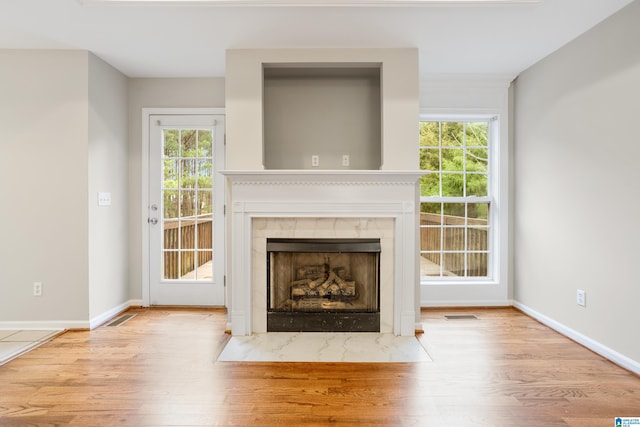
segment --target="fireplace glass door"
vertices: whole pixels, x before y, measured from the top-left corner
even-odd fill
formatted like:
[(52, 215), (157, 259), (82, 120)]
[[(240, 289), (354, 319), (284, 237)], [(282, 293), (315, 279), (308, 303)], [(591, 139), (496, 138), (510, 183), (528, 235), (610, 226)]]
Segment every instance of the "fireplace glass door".
[(317, 332), (321, 331), (346, 332), (380, 332), (379, 287), (380, 239), (267, 239), (267, 267), (268, 273), (267, 330), (271, 332), (294, 331)]

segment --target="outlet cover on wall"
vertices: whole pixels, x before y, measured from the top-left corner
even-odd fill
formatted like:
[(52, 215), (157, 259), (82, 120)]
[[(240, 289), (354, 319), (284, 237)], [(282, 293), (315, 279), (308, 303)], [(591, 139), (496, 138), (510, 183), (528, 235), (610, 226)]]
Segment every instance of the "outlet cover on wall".
[(99, 192), (98, 195), (98, 206), (110, 206), (111, 204), (111, 193), (109, 192)]
[(576, 296), (577, 300), (577, 304), (581, 306), (586, 307), (586, 292), (583, 290), (578, 289), (577, 292)]

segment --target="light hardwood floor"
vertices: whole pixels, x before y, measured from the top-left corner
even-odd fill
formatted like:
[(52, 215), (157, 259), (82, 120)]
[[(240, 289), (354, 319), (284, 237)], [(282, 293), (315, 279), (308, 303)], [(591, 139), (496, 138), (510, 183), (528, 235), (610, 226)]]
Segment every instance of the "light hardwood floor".
[[(251, 363), (215, 362), (229, 336), (224, 334), (225, 313), (217, 309), (131, 309), (138, 316), (117, 327), (101, 327), (89, 332), (67, 332), (39, 348), (0, 367), (0, 426), (286, 426), (517, 426), (593, 426), (613, 426), (615, 416), (640, 416), (640, 379), (513, 309), (423, 310), (424, 334), (419, 337), (434, 361), (421, 363)], [(480, 320), (444, 320), (444, 314), (476, 313)]]

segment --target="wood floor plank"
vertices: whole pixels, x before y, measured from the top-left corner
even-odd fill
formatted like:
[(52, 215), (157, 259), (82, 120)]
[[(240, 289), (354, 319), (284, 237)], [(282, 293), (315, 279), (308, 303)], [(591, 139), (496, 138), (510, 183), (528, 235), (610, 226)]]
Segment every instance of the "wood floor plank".
[[(135, 317), (119, 326), (68, 332), (0, 368), (0, 426), (326, 426), (491, 426), (506, 425), (536, 427), (613, 425), (614, 416), (640, 416), (640, 378), (560, 335), (513, 309), (423, 310), (424, 333), (418, 337), (434, 361), (422, 363), (248, 363), (215, 361), (227, 341), (225, 312), (215, 309), (154, 308), (129, 310)], [(444, 314), (476, 314), (477, 320), (445, 320)]]

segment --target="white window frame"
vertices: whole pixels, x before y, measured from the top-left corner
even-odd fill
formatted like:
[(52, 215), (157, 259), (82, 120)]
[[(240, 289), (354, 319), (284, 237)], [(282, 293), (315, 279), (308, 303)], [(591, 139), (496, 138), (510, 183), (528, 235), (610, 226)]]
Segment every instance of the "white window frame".
[(495, 284), (500, 282), (500, 225), (501, 221), (500, 196), (500, 173), (501, 153), (500, 144), (501, 126), (499, 114), (437, 114), (421, 113), (419, 122), (474, 122), (483, 121), (489, 124), (488, 135), (489, 139), (488, 144), (489, 161), (488, 174), (488, 195), (484, 197), (471, 196), (465, 197), (420, 196), (420, 205), (424, 202), (437, 203), (490, 203), (489, 220), (488, 253), (487, 276), (471, 276), (467, 277), (455, 276), (420, 276), (421, 285), (464, 284)]

